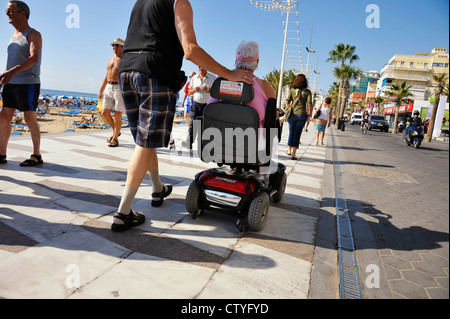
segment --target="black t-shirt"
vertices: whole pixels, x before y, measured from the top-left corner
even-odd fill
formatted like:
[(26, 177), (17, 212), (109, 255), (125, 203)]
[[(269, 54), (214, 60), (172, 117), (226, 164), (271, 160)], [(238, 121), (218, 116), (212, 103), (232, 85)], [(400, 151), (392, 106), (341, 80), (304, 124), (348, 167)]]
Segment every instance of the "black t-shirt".
[(414, 118), (416, 117), (412, 118), (411, 118), (410, 122), (412, 126), (414, 126), (419, 127), (423, 125), (422, 119), (420, 117)]
[(122, 57), (119, 72), (136, 71), (143, 73), (153, 78), (157, 78), (161, 83), (168, 86), (176, 93), (180, 88), (181, 69), (184, 55), (184, 52), (176, 32), (174, 6), (175, 0), (137, 0), (137, 1), (132, 11), (124, 48), (124, 53)]

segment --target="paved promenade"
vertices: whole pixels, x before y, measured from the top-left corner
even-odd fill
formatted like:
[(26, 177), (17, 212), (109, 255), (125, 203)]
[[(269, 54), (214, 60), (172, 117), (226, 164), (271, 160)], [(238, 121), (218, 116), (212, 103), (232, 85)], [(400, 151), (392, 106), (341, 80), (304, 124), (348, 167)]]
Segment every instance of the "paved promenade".
[[(288, 299), (339, 299), (339, 278), (336, 247), (336, 212), (333, 205), (334, 189), (330, 135), (325, 146), (316, 146), (314, 130), (304, 134), (298, 162), (291, 161), (285, 154), (288, 133), (286, 127), (279, 151), (279, 161), (287, 166), (288, 185), (284, 202), (271, 205), (268, 223), (261, 233), (239, 233), (235, 225), (237, 219), (223, 214), (207, 212), (194, 222), (184, 207), (185, 194), (196, 173), (211, 167), (188, 153), (175, 154), (160, 149), (160, 173), (164, 182), (174, 184), (174, 192), (160, 209), (151, 208), (151, 181), (147, 178), (138, 193), (133, 208), (143, 212), (148, 220), (144, 225), (122, 234), (112, 233), (110, 227), (121, 197), (126, 177), (126, 170), (134, 148), (131, 135), (126, 128), (122, 134), (120, 148), (112, 149), (105, 143), (111, 131), (99, 131), (76, 134), (43, 135), (42, 144), (44, 166), (37, 168), (20, 168), (19, 163), (30, 155), (30, 136), (11, 137), (8, 154), (9, 163), (0, 167), (0, 298), (115, 299)], [(179, 147), (188, 129), (185, 125), (177, 125), (173, 131)], [(378, 297), (391, 298), (387, 288)], [(365, 254), (378, 252), (373, 248), (365, 250)]]
[[(45, 164), (39, 168), (20, 168), (19, 163), (30, 155), (30, 136), (11, 137), (8, 154), (9, 163), (0, 167), (0, 287), (0, 298), (177, 298), (186, 299), (247, 298), (281, 298), (308, 299), (314, 253), (315, 234), (317, 230), (326, 147), (312, 147), (313, 132), (304, 136), (300, 162), (291, 161), (285, 156), (280, 156), (280, 161), (286, 164), (289, 182), (284, 202), (271, 207), (269, 221), (263, 232), (256, 234), (242, 234), (237, 231), (235, 218), (217, 213), (207, 213), (194, 222), (185, 210), (184, 201), (187, 190), (196, 173), (210, 167), (188, 154), (173, 155), (167, 150), (160, 150), (160, 172), (164, 183), (174, 184), (174, 193), (159, 210), (151, 207), (151, 183), (148, 178), (139, 191), (133, 208), (142, 211), (147, 216), (147, 223), (121, 235), (110, 231), (112, 217), (119, 204), (126, 177), (126, 170), (134, 147), (129, 130), (124, 130), (119, 148), (113, 150), (107, 146), (106, 140), (111, 131), (99, 131), (80, 134), (43, 135), (42, 153)], [(177, 125), (173, 131), (178, 144), (186, 137), (186, 125)], [(285, 139), (279, 153), (286, 154)]]

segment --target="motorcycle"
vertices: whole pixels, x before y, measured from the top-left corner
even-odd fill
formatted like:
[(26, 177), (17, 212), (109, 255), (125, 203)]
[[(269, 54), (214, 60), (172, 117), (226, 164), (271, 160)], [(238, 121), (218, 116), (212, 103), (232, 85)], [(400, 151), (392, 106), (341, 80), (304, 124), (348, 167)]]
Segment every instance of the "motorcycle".
[(408, 146), (413, 146), (416, 148), (414, 149), (419, 149), (424, 139), (424, 136), (422, 127), (413, 126), (409, 126), (405, 132), (405, 140)]

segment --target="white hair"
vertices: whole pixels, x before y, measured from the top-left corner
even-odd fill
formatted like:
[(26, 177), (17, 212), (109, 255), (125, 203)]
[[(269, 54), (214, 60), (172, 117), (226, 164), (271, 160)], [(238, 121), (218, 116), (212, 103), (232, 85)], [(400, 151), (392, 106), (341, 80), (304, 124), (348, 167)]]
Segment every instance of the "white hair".
[[(254, 42), (252, 42), (242, 41), (236, 50), (237, 55), (238, 55), (246, 59), (250, 59), (259, 56), (259, 47), (258, 43)], [(237, 68), (251, 71), (255, 70), (258, 66), (259, 61), (251, 61), (249, 62), (236, 60), (236, 66)]]

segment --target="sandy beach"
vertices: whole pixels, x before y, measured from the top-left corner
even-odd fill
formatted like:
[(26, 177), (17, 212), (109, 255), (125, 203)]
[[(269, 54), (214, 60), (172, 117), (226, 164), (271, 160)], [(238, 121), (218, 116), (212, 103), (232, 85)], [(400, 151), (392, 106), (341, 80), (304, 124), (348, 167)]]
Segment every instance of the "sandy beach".
[[(79, 128), (71, 123), (75, 121), (80, 121), (83, 115), (87, 118), (90, 118), (92, 113), (95, 113), (95, 116), (99, 117), (99, 114), (95, 112), (84, 111), (83, 114), (75, 115), (70, 115), (60, 114), (60, 113), (69, 111), (64, 108), (54, 108), (52, 107), (46, 115), (42, 118), (37, 120), (40, 126), (41, 134), (48, 134), (63, 133), (68, 130), (72, 129), (76, 131), (82, 131), (93, 130), (96, 128)], [(30, 133), (26, 130), (22, 130), (16, 127), (15, 132), (21, 132), (25, 135)], [(26, 123), (22, 123), (25, 125)]]
[[(72, 123), (75, 121), (80, 121), (83, 115), (84, 117), (89, 118), (94, 114), (97, 118), (96, 124), (103, 125), (107, 125), (98, 112), (85, 111), (81, 114), (76, 115), (72, 115), (60, 114), (69, 110), (62, 108), (57, 108), (51, 107), (49, 111), (42, 119), (37, 119), (41, 130), (41, 134), (50, 134), (63, 133), (69, 130), (75, 130), (75, 132), (84, 132), (94, 130), (98, 130), (98, 128), (92, 127), (82, 128), (77, 126)], [(17, 132), (21, 132), (25, 135), (30, 133), (19, 129), (16, 129)], [(178, 118), (173, 122), (180, 123), (184, 119)]]

